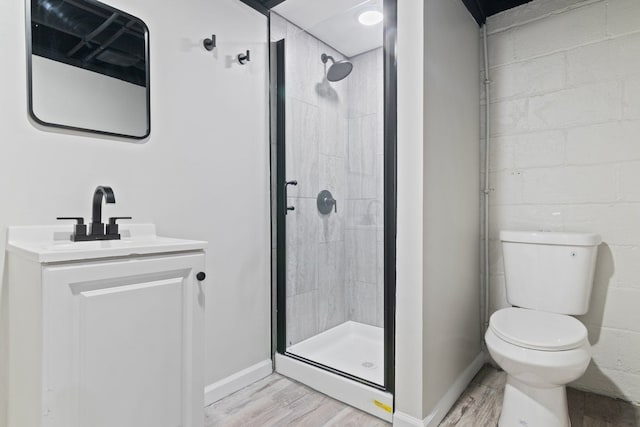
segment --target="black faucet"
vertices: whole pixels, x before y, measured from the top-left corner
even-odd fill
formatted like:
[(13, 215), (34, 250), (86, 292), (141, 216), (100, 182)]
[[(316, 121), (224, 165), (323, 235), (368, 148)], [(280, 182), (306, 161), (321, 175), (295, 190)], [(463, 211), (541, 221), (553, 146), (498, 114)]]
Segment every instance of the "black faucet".
[(106, 226), (106, 234), (105, 231), (105, 225), (102, 221), (102, 200), (111, 204), (115, 203), (115, 197), (111, 187), (105, 186), (98, 186), (94, 191), (92, 207), (92, 216), (91, 225), (88, 235), (85, 223), (83, 217), (58, 217), (59, 220), (75, 220), (77, 223), (71, 236), (72, 241), (114, 240), (121, 239), (118, 230), (118, 224), (115, 222), (120, 219), (131, 219), (131, 217), (113, 217), (109, 218), (109, 222)]
[(89, 231), (89, 237), (105, 236), (105, 230), (104, 223), (102, 223), (102, 201), (104, 197), (105, 203), (114, 204), (115, 202), (115, 197), (111, 187), (105, 186), (98, 186), (95, 190), (93, 197), (92, 210), (92, 216), (91, 227)]

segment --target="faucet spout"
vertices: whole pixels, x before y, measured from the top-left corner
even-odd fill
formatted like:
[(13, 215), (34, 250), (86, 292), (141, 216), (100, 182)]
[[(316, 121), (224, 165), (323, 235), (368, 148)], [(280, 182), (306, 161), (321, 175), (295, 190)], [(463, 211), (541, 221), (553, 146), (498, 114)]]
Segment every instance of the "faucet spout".
[(93, 196), (92, 211), (92, 220), (91, 235), (100, 235), (104, 234), (104, 227), (102, 221), (102, 201), (104, 197), (105, 203), (115, 203), (115, 196), (111, 187), (105, 186), (98, 186), (95, 191)]

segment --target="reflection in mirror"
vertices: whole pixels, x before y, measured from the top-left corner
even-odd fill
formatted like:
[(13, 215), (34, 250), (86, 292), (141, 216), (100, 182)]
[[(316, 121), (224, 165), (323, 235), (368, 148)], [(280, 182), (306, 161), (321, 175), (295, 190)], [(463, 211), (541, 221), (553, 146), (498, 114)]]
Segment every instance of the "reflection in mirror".
[(150, 134), (149, 94), (148, 31), (143, 21), (126, 13), (93, 0), (31, 0), (30, 41), (30, 113), (39, 124), (141, 139)]

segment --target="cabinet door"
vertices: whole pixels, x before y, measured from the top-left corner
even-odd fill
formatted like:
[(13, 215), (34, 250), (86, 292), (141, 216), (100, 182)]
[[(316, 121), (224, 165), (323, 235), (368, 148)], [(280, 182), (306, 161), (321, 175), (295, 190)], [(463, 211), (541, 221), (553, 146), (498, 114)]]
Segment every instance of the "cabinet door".
[(196, 254), (97, 262), (93, 263), (50, 266), (43, 268), (44, 339), (43, 394), (44, 411), (43, 427), (189, 427), (203, 425), (203, 340), (204, 288), (195, 278), (196, 273), (204, 270), (204, 254)]

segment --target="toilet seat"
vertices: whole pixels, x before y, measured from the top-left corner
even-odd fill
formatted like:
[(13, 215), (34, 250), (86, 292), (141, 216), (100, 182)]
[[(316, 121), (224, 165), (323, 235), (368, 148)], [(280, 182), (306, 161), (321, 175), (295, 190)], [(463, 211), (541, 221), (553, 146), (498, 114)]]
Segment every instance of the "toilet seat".
[(495, 312), (491, 317), (489, 326), (496, 336), (503, 340), (519, 347), (543, 351), (559, 351), (575, 349), (587, 342), (587, 329), (581, 322), (571, 316), (520, 308), (510, 307)]

